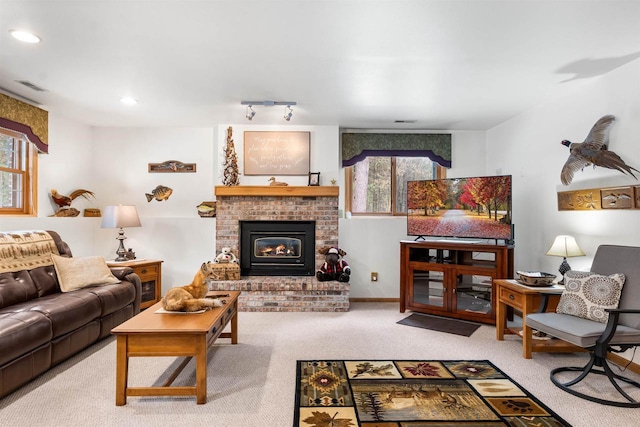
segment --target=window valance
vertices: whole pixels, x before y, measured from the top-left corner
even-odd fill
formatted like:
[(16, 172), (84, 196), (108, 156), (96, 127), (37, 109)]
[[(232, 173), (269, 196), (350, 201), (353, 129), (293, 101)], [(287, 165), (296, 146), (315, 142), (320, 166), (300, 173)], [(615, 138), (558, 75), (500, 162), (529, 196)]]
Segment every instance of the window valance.
[(400, 134), (388, 133), (342, 133), (342, 167), (351, 166), (368, 156), (427, 157), (444, 167), (451, 168), (451, 134), (426, 134), (404, 133)]
[(8, 129), (24, 134), (28, 141), (34, 144), (40, 152), (48, 153), (48, 112), (39, 108), (0, 93), (0, 127)]

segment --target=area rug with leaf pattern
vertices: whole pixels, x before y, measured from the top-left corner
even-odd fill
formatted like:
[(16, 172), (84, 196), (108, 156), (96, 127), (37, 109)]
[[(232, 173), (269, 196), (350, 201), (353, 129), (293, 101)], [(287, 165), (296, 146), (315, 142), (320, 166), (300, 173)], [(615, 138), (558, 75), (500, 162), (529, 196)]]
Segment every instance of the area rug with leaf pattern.
[(339, 427), (362, 426), (376, 427), (471, 426), (571, 426), (490, 362), (486, 360), (419, 361), (410, 360), (314, 360), (310, 361), (297, 361), (297, 381), (294, 427)]

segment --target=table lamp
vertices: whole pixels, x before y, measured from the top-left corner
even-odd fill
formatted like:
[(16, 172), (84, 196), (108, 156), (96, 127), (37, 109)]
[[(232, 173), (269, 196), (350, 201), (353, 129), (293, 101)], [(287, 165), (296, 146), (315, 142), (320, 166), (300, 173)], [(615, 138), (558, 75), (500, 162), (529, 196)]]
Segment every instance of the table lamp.
[(128, 227), (140, 227), (141, 223), (135, 206), (131, 205), (116, 205), (114, 206), (106, 206), (103, 213), (102, 218), (101, 228), (119, 228), (119, 232), (116, 238), (119, 242), (119, 246), (116, 252), (117, 255), (116, 262), (129, 260), (125, 257), (126, 251), (123, 242), (126, 239), (123, 228)]
[(551, 247), (547, 252), (546, 255), (563, 257), (563, 260), (559, 268), (562, 278), (558, 283), (560, 284), (564, 284), (564, 274), (571, 269), (571, 268), (567, 261), (567, 257), (585, 256), (585, 254), (578, 245), (574, 237), (566, 235), (557, 235)]

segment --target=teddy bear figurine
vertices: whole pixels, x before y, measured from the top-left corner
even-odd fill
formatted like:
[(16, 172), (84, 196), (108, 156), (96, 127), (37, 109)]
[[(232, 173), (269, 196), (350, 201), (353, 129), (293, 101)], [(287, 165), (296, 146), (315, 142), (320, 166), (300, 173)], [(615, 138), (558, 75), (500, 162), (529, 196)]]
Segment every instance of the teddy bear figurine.
[(322, 264), (321, 269), (316, 272), (316, 278), (320, 281), (330, 281), (349, 282), (351, 269), (346, 261), (342, 257), (346, 256), (346, 252), (339, 248), (335, 247), (324, 247), (317, 251), (321, 254), (325, 255), (325, 262)]
[(217, 255), (214, 261), (216, 263), (238, 263), (237, 257), (232, 253), (230, 248), (228, 247), (224, 247), (221, 249), (221, 253)]

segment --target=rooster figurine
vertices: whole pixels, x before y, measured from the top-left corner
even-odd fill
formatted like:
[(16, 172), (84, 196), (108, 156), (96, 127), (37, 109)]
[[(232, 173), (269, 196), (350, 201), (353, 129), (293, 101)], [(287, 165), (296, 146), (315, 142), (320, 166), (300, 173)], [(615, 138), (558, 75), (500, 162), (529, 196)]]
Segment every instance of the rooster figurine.
[(71, 203), (78, 197), (82, 197), (88, 200), (92, 197), (95, 197), (94, 193), (88, 190), (83, 189), (79, 189), (74, 191), (68, 196), (63, 195), (59, 193), (56, 189), (51, 189), (51, 197), (55, 204), (59, 206), (59, 208), (55, 215), (56, 216), (77, 216), (77, 212), (75, 215), (71, 214), (66, 214), (72, 210), (78, 212), (78, 211), (71, 207)]

